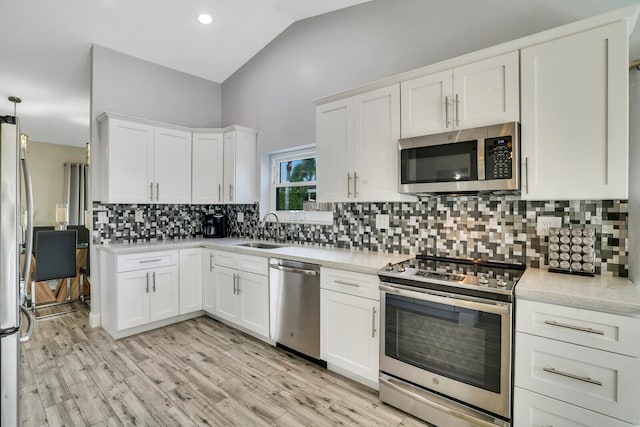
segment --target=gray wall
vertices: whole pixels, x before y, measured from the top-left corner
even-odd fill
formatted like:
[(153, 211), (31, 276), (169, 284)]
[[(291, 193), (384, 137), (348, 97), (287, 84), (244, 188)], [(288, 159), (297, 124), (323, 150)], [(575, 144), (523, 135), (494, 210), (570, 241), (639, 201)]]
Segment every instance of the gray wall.
[[(632, 4), (635, 0), (535, 0), (485, 0), (481, 1), (459, 0), (376, 0), (367, 3), (294, 23), (222, 84), (222, 125), (240, 124), (258, 129), (258, 154), (262, 161), (262, 183), (268, 182), (265, 153), (281, 149), (315, 142), (315, 112), (311, 100), (389, 76), (538, 32), (616, 8)], [(261, 193), (266, 195), (268, 186), (263, 184)], [(264, 198), (260, 203), (264, 207), (268, 200)]]
[(189, 127), (221, 127), (221, 85), (216, 83), (96, 45), (94, 45), (92, 51), (91, 135), (93, 145), (92, 149), (94, 173), (92, 175), (93, 200), (100, 200), (99, 164), (99, 145), (96, 118), (105, 111), (109, 111)]
[(630, 154), (629, 158), (630, 164), (629, 207), (628, 226), (629, 234), (628, 238), (629, 246), (629, 278), (638, 286), (640, 286), (640, 119), (640, 70), (632, 69), (630, 73)]

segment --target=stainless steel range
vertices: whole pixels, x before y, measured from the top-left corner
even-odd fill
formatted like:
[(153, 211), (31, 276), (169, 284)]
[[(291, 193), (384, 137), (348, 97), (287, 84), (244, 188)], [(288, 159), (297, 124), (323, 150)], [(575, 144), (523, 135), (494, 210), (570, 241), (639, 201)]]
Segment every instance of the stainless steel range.
[(380, 385), (380, 399), (429, 422), (442, 427), (473, 426), (510, 426), (511, 415), (513, 298), (515, 286), (526, 267), (520, 265), (426, 256), (417, 256), (408, 267), (402, 265), (390, 266), (379, 271), (381, 296)]

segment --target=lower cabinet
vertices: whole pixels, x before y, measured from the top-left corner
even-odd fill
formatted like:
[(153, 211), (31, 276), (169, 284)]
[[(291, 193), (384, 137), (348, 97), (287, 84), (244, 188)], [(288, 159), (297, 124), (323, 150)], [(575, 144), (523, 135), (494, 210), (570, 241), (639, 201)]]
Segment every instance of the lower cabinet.
[(179, 295), (180, 307), (179, 313), (180, 315), (202, 310), (203, 308), (203, 269), (202, 250), (198, 248), (181, 249), (179, 253), (180, 271), (179, 277), (180, 289), (180, 297)]
[(379, 299), (373, 299), (379, 295), (377, 276), (368, 275), (323, 268), (321, 272), (321, 359), (327, 362), (329, 368), (347, 375), (352, 374), (355, 379), (364, 379), (367, 385), (377, 384), (379, 372), (379, 321), (380, 306)]
[(209, 314), (215, 314), (215, 292), (214, 285), (215, 281), (214, 270), (214, 262), (215, 252), (210, 249), (202, 249), (202, 309)]
[[(269, 288), (267, 258), (225, 253), (220, 256), (214, 253), (215, 263), (213, 275), (215, 308), (214, 312), (215, 316), (253, 332), (263, 337), (269, 337)], [(242, 269), (244, 265), (254, 273)], [(234, 268), (228, 266), (233, 264)]]

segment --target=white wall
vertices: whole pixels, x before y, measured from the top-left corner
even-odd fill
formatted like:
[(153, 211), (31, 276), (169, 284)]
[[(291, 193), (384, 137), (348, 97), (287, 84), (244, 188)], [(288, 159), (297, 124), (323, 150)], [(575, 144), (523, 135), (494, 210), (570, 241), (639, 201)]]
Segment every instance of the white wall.
[(86, 151), (84, 147), (79, 147), (29, 141), (28, 146), (28, 152), (29, 168), (32, 180), (34, 207), (34, 222), (35, 226), (46, 225), (55, 225), (55, 204), (64, 202), (63, 190), (64, 186), (64, 163), (85, 163)]
[(629, 244), (629, 278), (638, 286), (640, 286), (640, 70), (633, 69), (629, 71), (630, 101), (630, 154), (629, 159), (630, 165), (629, 170), (630, 174), (629, 191), (629, 234), (628, 238)]

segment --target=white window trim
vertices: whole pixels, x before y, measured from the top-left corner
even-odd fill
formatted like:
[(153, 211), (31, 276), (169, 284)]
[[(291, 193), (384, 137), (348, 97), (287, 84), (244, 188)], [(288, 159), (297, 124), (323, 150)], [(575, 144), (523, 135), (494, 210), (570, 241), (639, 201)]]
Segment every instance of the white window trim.
[[(276, 190), (279, 180), (279, 170), (278, 166), (281, 161), (288, 160), (297, 160), (312, 157), (317, 157), (317, 152), (315, 146), (306, 146), (302, 147), (298, 147), (270, 154), (270, 183), (269, 206), (271, 211), (277, 212), (280, 221), (294, 223), (325, 224), (332, 224), (333, 220), (333, 211), (276, 210)], [(296, 183), (290, 186), (298, 186), (317, 185), (317, 169), (316, 172), (316, 181)], [(268, 222), (276, 221), (272, 215), (267, 218)]]

